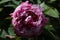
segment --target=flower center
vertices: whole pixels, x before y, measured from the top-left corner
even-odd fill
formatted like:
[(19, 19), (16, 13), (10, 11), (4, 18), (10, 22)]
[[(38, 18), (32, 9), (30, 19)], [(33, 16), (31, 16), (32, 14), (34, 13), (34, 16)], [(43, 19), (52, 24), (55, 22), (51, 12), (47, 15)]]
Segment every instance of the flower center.
[(34, 22), (38, 20), (38, 16), (34, 13), (30, 11), (25, 12), (27, 13), (29, 18), (30, 16)]
[(30, 11), (28, 11), (26, 12), (21, 14), (22, 18), (20, 22), (21, 25), (22, 23), (22, 27), (27, 27), (25, 28), (30, 29), (32, 27), (33, 27), (32, 21), (33, 22), (39, 21), (38, 20), (38, 16), (34, 13)]

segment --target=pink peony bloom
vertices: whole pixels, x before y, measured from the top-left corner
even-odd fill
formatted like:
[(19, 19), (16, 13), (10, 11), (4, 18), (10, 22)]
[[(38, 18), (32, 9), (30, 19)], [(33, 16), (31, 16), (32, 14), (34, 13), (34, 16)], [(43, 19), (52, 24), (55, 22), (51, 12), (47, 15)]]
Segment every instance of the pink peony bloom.
[(15, 9), (15, 11), (14, 12), (10, 14), (12, 18), (12, 23), (14, 28), (14, 32), (15, 32), (17, 36), (27, 37), (31, 37), (40, 35), (40, 34), (42, 30), (46, 24), (47, 22), (47, 18), (43, 15), (42, 10), (42, 9), (39, 5), (35, 4), (32, 4), (27, 1), (22, 3)]

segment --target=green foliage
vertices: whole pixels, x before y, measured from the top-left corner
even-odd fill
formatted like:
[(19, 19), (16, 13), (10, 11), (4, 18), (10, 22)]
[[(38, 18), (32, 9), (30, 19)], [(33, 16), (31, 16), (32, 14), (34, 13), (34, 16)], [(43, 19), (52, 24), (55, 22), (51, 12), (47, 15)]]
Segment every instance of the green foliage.
[(15, 36), (15, 35), (12, 24), (11, 24), (8, 30), (8, 31), (11, 36)]
[(43, 2), (44, 3), (42, 3), (39, 5), (43, 8), (43, 12), (44, 11), (50, 8), (50, 7)]
[(46, 24), (45, 29), (51, 31), (55, 31), (55, 30), (52, 25), (47, 25)]
[(1, 4), (11, 1), (9, 0), (2, 0), (1, 2), (0, 0), (0, 4)]
[[(45, 26), (44, 30), (38, 38), (38, 40), (60, 40), (59, 37), (60, 39), (60, 15), (59, 17), (60, 13), (60, 8), (59, 4), (60, 6), (60, 1), (58, 0), (29, 0), (34, 4), (38, 4), (43, 8), (43, 12), (46, 17), (48, 17), (49, 20), (47, 25)], [(0, 0), (0, 39), (3, 40), (11, 40), (9, 39), (11, 38), (6, 38), (6, 35), (15, 36), (17, 35), (14, 33), (13, 27), (11, 23), (11, 17), (8, 15), (13, 12), (16, 7), (22, 2), (26, 0)], [(36, 38), (32, 38), (32, 39), (27, 38), (15, 37), (15, 39), (11, 39), (12, 40), (36, 40)]]
[(45, 14), (55, 18), (59, 18), (59, 11), (58, 13), (57, 9), (53, 9), (51, 8), (49, 9), (44, 12)]
[(59, 11), (58, 13), (57, 9), (50, 7), (43, 2), (43, 3), (40, 4), (41, 7), (43, 7), (44, 14), (48, 15), (55, 18), (59, 18)]

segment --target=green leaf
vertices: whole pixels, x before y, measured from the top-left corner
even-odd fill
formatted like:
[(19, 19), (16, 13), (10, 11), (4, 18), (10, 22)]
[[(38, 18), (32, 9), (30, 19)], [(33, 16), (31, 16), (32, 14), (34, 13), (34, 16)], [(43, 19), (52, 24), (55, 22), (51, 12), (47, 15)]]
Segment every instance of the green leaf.
[(5, 7), (11, 7), (16, 8), (16, 5), (10, 4), (9, 5), (5, 5)]
[(55, 31), (55, 30), (52, 25), (46, 25), (45, 28), (50, 34), (52, 36), (53, 36), (54, 39), (60, 39), (52, 32), (50, 31)]
[(58, 13), (57, 9), (54, 9), (50, 8), (45, 11), (44, 12), (45, 14), (55, 18), (59, 18), (59, 11)]
[(55, 31), (55, 30), (52, 25), (46, 25), (45, 28), (47, 30), (49, 30), (52, 31), (50, 30), (54, 31)]
[(55, 0), (50, 0), (50, 3), (57, 1)]
[(42, 2), (39, 0), (37, 0), (38, 4), (40, 4)]
[(43, 2), (42, 4), (41, 2), (40, 6), (43, 8), (44, 14), (48, 15), (55, 18), (59, 18), (59, 11), (58, 13), (57, 9), (52, 9), (52, 7), (50, 7)]
[(9, 19), (10, 21), (11, 17), (7, 17), (5, 18), (6, 20)]
[(51, 7), (47, 6), (44, 2), (39, 5), (43, 8), (43, 12), (44, 11), (50, 8)]
[(18, 4), (22, 1), (12, 0), (13, 3), (17, 5), (20, 5)]
[(2, 0), (1, 2), (0, 0), (0, 4), (10, 1), (12, 0)]
[(6, 36), (5, 37), (6, 33), (5, 30), (2, 30), (2, 35), (1, 33), (0, 37), (5, 38)]
[(11, 36), (15, 36), (15, 34), (13, 29), (12, 24), (11, 24), (8, 30), (8, 31)]
[(16, 37), (16, 40), (21, 40), (20, 37)]
[(4, 8), (0, 8), (0, 13), (3, 9)]

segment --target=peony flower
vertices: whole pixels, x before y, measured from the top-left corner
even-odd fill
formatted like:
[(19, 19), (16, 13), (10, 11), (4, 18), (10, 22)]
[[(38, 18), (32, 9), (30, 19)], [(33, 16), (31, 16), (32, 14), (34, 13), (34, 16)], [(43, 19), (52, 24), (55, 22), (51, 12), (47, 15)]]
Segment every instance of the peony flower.
[(14, 12), (10, 14), (12, 18), (12, 24), (14, 29), (14, 33), (15, 32), (17, 36), (26, 37), (32, 37), (40, 35), (40, 34), (42, 30), (46, 24), (47, 22), (47, 18), (44, 16), (42, 12), (42, 8), (40, 6), (36, 4), (32, 4), (27, 1), (22, 3), (15, 9), (15, 11)]

